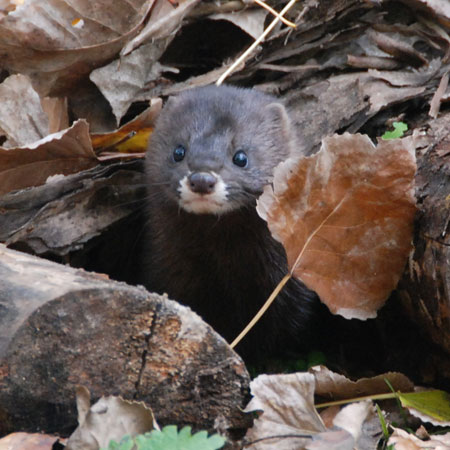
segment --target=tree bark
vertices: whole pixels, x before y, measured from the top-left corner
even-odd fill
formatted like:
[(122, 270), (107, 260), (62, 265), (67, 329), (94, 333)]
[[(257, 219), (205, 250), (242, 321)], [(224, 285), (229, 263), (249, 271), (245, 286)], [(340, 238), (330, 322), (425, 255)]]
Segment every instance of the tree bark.
[(429, 123), (423, 145), (418, 155), (418, 170), (416, 178), (417, 215), (414, 238), (414, 250), (410, 258), (406, 271), (399, 288), (402, 304), (410, 318), (420, 324), (421, 330), (448, 354), (450, 354), (450, 231), (450, 180), (450, 113), (447, 113)]

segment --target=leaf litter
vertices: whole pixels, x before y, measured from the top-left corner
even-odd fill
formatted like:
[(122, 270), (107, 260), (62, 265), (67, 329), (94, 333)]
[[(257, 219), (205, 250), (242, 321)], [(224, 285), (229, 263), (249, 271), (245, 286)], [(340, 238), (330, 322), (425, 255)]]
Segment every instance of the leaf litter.
[[(298, 373), (283, 375), (260, 375), (251, 382), (252, 399), (245, 410), (252, 411), (258, 415), (253, 427), (247, 431), (245, 448), (260, 450), (276, 448), (280, 449), (335, 450), (361, 448), (375, 448), (382, 437), (382, 428), (373, 401), (382, 401), (383, 408), (398, 397), (402, 400), (402, 406), (408, 409), (410, 413), (417, 416), (419, 408), (421, 419), (442, 426), (447, 426), (450, 415), (448, 394), (434, 390), (411, 392), (415, 389), (412, 382), (400, 373), (389, 373), (370, 378), (353, 381), (324, 367), (317, 366), (312, 368), (306, 373)], [(345, 399), (345, 401), (314, 404), (315, 396), (331, 398)], [(400, 438), (405, 439), (418, 440), (425, 448), (425, 442), (400, 429)], [(391, 438), (395, 443), (399, 434), (391, 424), (389, 414), (385, 412), (389, 426), (394, 430)], [(447, 434), (442, 441), (436, 435), (438, 446), (447, 441)], [(412, 408), (413, 399), (422, 397)], [(334, 405), (348, 403), (341, 409)], [(320, 408), (320, 416), (315, 408)], [(445, 421), (436, 419), (445, 417)], [(429, 406), (434, 403), (434, 409)]]

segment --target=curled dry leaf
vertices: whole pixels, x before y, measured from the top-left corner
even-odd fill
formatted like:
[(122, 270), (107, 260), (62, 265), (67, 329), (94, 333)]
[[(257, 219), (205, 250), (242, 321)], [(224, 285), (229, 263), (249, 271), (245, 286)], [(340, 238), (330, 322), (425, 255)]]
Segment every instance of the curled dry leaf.
[(45, 97), (41, 99), (41, 103), (43, 110), (47, 116), (49, 121), (49, 133), (55, 133), (64, 129), (69, 128), (70, 125), (68, 107), (68, 101), (66, 97)]
[(97, 158), (93, 151), (89, 135), (89, 125), (83, 120), (79, 120), (68, 129), (50, 135), (28, 146), (10, 149), (0, 149), (0, 195), (11, 191), (44, 184), (49, 176), (62, 174), (66, 175), (93, 167), (99, 163)]
[(153, 44), (147, 44), (142, 46), (128, 55), (105, 66), (95, 70), (90, 74), (90, 78), (98, 87), (111, 106), (118, 125), (121, 119), (125, 114), (136, 97), (137, 93), (148, 83), (158, 78), (167, 68), (163, 66), (157, 61), (165, 49), (167, 43), (164, 41), (157, 41)]
[(182, 0), (176, 3), (179, 5), (174, 9), (174, 4), (165, 0), (157, 0), (152, 8), (151, 16), (144, 27), (134, 39), (127, 43), (121, 51), (121, 56), (127, 55), (140, 46), (146, 43), (150, 43), (155, 40), (167, 37), (171, 34), (175, 34), (186, 14), (191, 11), (192, 7), (199, 3), (199, 0)]
[(130, 2), (126, 0), (98, 0), (94, 2), (85, 2), (80, 0), (51, 2), (43, 2), (39, 0), (27, 0), (13, 12), (0, 20), (0, 51), (2, 55), (0, 66), (11, 72), (19, 72), (30, 76), (36, 89), (43, 96), (62, 92), (66, 93), (76, 82), (88, 74), (95, 67), (99, 67), (119, 53), (123, 45), (137, 34), (142, 23), (153, 5), (153, 1), (137, 0)]
[[(305, 443), (311, 439), (311, 435), (326, 430), (324, 425), (314, 406), (314, 378), (311, 374), (303, 373), (282, 375), (261, 375), (251, 382), (251, 390), (254, 397), (247, 406), (246, 411), (263, 411), (262, 415), (255, 422), (253, 427), (247, 432), (246, 439), (251, 442), (262, 438), (275, 437), (251, 446), (252, 449), (267, 449), (276, 448), (280, 450), (299, 448), (301, 443)], [(286, 439), (286, 435), (293, 436)]]
[(96, 403), (89, 408), (90, 398), (89, 390), (81, 386), (77, 388), (77, 402), (79, 426), (70, 437), (66, 446), (66, 450), (97, 450), (100, 448), (107, 448), (111, 439), (118, 442), (126, 435), (134, 436), (152, 430), (156, 424), (151, 409), (147, 407), (141, 402), (137, 402), (127, 401), (119, 397), (110, 396), (108, 397), (103, 397)]
[(168, 70), (174, 70), (161, 65), (158, 61), (161, 56), (174, 37), (184, 18), (198, 2), (198, 0), (189, 0), (182, 2), (175, 10), (168, 0), (159, 0), (155, 4), (148, 22), (139, 35), (124, 48), (121, 57), (107, 65), (92, 72), (90, 78), (99, 88), (112, 107), (117, 123), (126, 112), (138, 93), (146, 84), (160, 77), (161, 73)]
[(385, 380), (388, 380), (395, 391), (406, 392), (411, 392), (414, 388), (414, 384), (403, 374), (396, 372), (385, 373), (371, 378), (362, 378), (354, 381), (340, 374), (334, 372), (323, 366), (316, 366), (309, 369), (309, 372), (314, 375), (315, 381), (315, 391), (316, 395), (332, 400), (348, 399), (362, 396), (373, 395), (392, 392)]
[(374, 407), (372, 402), (368, 400), (346, 405), (336, 416), (333, 421), (334, 426), (338, 427), (348, 432), (353, 438), (355, 443), (359, 440), (361, 436), (363, 424), (370, 415), (374, 416)]
[(330, 431), (324, 432), (314, 435), (311, 443), (305, 446), (305, 450), (349, 450), (367, 448), (376, 448), (379, 438), (370, 434), (364, 427), (366, 423), (375, 421), (379, 423), (374, 410), (373, 403), (368, 400), (351, 404), (346, 406), (339, 411), (333, 419)]
[(412, 139), (382, 141), (376, 147), (367, 136), (345, 134), (341, 136), (336, 135), (325, 139), (321, 150), (315, 155), (297, 160), (288, 160), (276, 169), (273, 186), (267, 186), (264, 193), (258, 201), (257, 209), (260, 216), (266, 220), (274, 237), (284, 245), (292, 273), (303, 281), (310, 289), (314, 290), (333, 313), (349, 318), (365, 319), (374, 317), (398, 282), (411, 247), (412, 229), (415, 210), (414, 181), (416, 166)]
[(134, 153), (144, 153), (147, 148), (148, 139), (152, 131), (156, 119), (162, 107), (162, 100), (158, 98), (153, 100), (150, 107), (145, 110), (131, 121), (127, 123), (114, 132), (108, 133), (100, 133), (91, 135), (92, 144), (96, 153), (99, 154), (106, 152)]

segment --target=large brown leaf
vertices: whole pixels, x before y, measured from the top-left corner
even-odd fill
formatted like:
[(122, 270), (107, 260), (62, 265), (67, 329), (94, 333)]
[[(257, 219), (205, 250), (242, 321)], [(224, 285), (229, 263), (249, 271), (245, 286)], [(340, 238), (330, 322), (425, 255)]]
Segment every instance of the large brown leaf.
[(91, 72), (93, 68), (98, 67), (109, 61), (119, 53), (124, 44), (137, 35), (141, 26), (153, 4), (153, 1), (135, 0), (98, 0), (94, 2), (86, 2), (79, 0), (44, 1), (36, 0), (27, 0), (13, 12), (0, 20), (0, 51), (2, 55), (0, 67), (10, 71), (29, 75), (36, 90), (42, 95), (61, 93), (68, 94), (77, 81)]
[(276, 169), (273, 186), (268, 186), (258, 202), (258, 212), (267, 222), (272, 233), (285, 247), (291, 271), (319, 295), (332, 312), (348, 318), (364, 319), (374, 317), (398, 282), (410, 250), (415, 203), (413, 184), (416, 167), (412, 139), (382, 141), (375, 147), (367, 136), (346, 134), (330, 137), (323, 141), (322, 149), (315, 155), (297, 160), (288, 160)]

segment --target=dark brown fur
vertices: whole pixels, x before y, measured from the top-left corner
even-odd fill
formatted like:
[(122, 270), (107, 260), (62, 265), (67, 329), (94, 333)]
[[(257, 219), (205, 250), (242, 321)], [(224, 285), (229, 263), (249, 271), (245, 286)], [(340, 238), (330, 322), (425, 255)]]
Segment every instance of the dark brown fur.
[[(147, 260), (145, 282), (149, 289), (168, 293), (170, 297), (190, 306), (229, 341), (236, 337), (261, 306), (287, 271), (285, 252), (281, 245), (272, 238), (266, 224), (255, 212), (256, 199), (262, 191), (264, 185), (270, 182), (274, 167), (293, 153), (287, 113), (277, 99), (254, 91), (228, 87), (208, 87), (188, 91), (169, 101), (161, 114), (150, 142), (146, 166), (149, 190), (148, 215), (149, 219)], [(300, 347), (309, 331), (313, 312), (317, 304), (316, 296), (299, 281), (291, 280), (255, 328), (237, 348), (245, 358), (266, 355)], [(214, 172), (221, 176), (228, 188), (226, 197), (232, 208), (224, 213), (198, 214), (187, 212), (179, 205), (178, 183), (189, 171)], [(237, 167), (230, 162), (237, 149), (244, 149), (249, 158), (248, 168)], [(181, 162), (174, 162), (172, 156), (174, 148), (182, 144), (186, 149), (186, 158)]]

